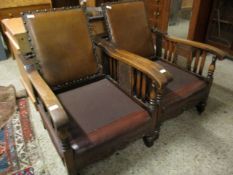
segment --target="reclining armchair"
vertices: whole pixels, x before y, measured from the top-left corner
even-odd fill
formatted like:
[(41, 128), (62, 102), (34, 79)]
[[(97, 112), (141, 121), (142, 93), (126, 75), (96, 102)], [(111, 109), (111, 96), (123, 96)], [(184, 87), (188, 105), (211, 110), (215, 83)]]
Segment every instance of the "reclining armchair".
[[(134, 80), (133, 88), (135, 89), (130, 93), (145, 102), (152, 104), (156, 104), (157, 126), (156, 125), (158, 132), (159, 130), (160, 123), (170, 118), (177, 116), (190, 107), (196, 107), (200, 114), (204, 111), (213, 79), (213, 74), (215, 69), (216, 59), (223, 60), (227, 55), (221, 50), (206, 44), (196, 42), (172, 37), (149, 28), (148, 22), (146, 17), (146, 13), (143, 1), (132, 1), (128, 2), (107, 3), (102, 5), (106, 26), (108, 33), (108, 41), (104, 41), (115, 46), (117, 48), (123, 52), (127, 51), (130, 52), (131, 57), (137, 57), (139, 56), (152, 61), (164, 67), (163, 72), (170, 72), (174, 80), (164, 86), (160, 89), (155, 88), (155, 92), (152, 94), (149, 87), (154, 86), (152, 81), (148, 80), (142, 72), (136, 70), (132, 76)], [(97, 45), (102, 45), (103, 41), (97, 41)], [(110, 71), (110, 75), (114, 75), (114, 71)], [(108, 64), (111, 70), (112, 64)], [(208, 57), (212, 55), (212, 60)], [(130, 80), (126, 80), (125, 85)], [(205, 66), (209, 63), (208, 67)], [(151, 95), (155, 97), (154, 99)]]
[[(70, 175), (76, 175), (78, 170), (91, 163), (107, 156), (117, 150), (122, 148), (132, 141), (139, 138), (144, 138), (145, 144), (152, 143), (157, 134), (154, 129), (157, 122), (156, 114), (154, 113), (155, 105), (147, 104), (128, 94), (121, 88), (120, 83), (104, 72), (103, 65), (99, 64), (97, 60), (95, 46), (89, 32), (89, 29), (85, 14), (81, 8), (67, 8), (58, 10), (29, 12), (22, 14), (30, 43), (32, 52), (28, 53), (22, 57), (30, 80), (34, 89), (37, 101), (36, 105), (41, 115), (43, 123), (49, 134), (54, 144)], [(171, 79), (171, 75), (167, 73), (161, 72), (164, 68), (158, 64), (146, 59), (129, 55), (116, 50), (113, 45), (107, 44), (102, 47), (107, 56), (105, 61), (109, 61), (130, 66), (134, 70), (139, 70), (151, 81), (158, 87), (164, 87)], [(120, 70), (114, 69), (115, 78)], [(127, 78), (127, 73), (123, 75)]]

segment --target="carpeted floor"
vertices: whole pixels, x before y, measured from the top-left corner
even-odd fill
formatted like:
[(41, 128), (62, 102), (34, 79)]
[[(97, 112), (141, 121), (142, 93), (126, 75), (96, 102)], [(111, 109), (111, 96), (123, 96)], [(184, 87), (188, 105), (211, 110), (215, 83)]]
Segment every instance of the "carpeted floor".
[(40, 156), (39, 152), (40, 150), (39, 148), (33, 132), (30, 119), (30, 115), (28, 103), (28, 99), (22, 98), (17, 100), (16, 108), (14, 113), (10, 119), (4, 127), (0, 131), (0, 175), (26, 175), (47, 174), (44, 168), (43, 164), (43, 160)]

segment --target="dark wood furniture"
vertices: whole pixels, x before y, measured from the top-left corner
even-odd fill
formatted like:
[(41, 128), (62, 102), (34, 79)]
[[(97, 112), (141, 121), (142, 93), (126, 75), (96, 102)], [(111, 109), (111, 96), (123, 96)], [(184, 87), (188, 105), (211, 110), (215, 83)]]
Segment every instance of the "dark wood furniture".
[[(221, 50), (209, 45), (188, 40), (171, 37), (160, 32), (152, 30), (152, 32), (156, 34), (156, 45), (153, 45), (152, 34), (146, 19), (146, 14), (144, 4), (142, 1), (136, 1), (132, 2), (108, 3), (103, 8), (106, 25), (109, 35), (109, 43), (113, 44), (117, 48), (122, 52), (126, 50), (131, 53), (132, 57), (140, 57), (139, 56), (152, 60), (165, 68), (160, 72), (166, 74), (164, 73), (170, 72), (173, 77), (173, 81), (158, 87), (156, 82), (150, 81), (146, 78), (143, 72), (135, 70), (130, 74), (132, 79), (125, 79), (123, 83), (130, 89), (129, 93), (135, 96), (142, 101), (156, 106), (156, 114), (158, 122), (156, 128), (159, 132), (159, 126), (162, 121), (176, 116), (180, 114), (188, 108), (196, 106), (199, 113), (203, 112), (207, 102), (208, 96), (213, 80), (213, 76), (217, 59), (223, 60), (226, 56), (226, 53)], [(111, 61), (107, 66), (109, 66), (109, 74), (114, 77), (114, 70), (121, 69), (118, 65)], [(207, 64), (206, 59), (212, 59), (207, 56), (209, 53), (213, 54), (212, 60), (209, 66)], [(156, 88), (151, 89), (151, 86)]]
[(224, 49), (229, 51), (229, 52), (233, 54), (233, 1), (225, 0), (214, 0), (214, 1), (210, 16), (209, 23), (206, 36), (206, 42), (210, 44)]
[[(153, 1), (155, 0), (144, 0), (147, 12), (147, 18), (149, 22), (150, 26), (164, 32), (167, 32), (168, 26), (169, 16), (169, 12), (171, 0), (159, 0)], [(103, 36), (107, 35), (107, 32), (105, 27), (104, 20), (101, 9), (99, 9), (99, 6), (104, 3), (109, 2), (118, 2), (118, 0), (90, 0), (92, 1), (88, 1), (84, 4), (87, 6), (87, 11), (89, 18), (89, 22), (91, 29), (92, 35), (97, 36), (101, 35)]]
[(195, 0), (193, 4), (192, 16), (191, 18), (189, 30), (188, 39), (201, 42), (205, 42), (212, 45), (220, 48), (226, 51), (231, 54), (231, 57), (233, 57), (232, 41), (232, 8), (233, 4), (232, 1), (224, 0)]
[[(35, 101), (36, 103), (34, 92), (31, 85), (26, 72), (25, 73), (24, 65), (21, 59), (19, 59), (20, 56), (31, 51), (30, 45), (28, 40), (27, 38), (27, 34), (21, 17), (19, 17), (15, 18), (3, 19), (1, 22), (3, 30), (3, 34), (5, 34), (6, 38), (8, 41), (10, 49), (11, 49), (13, 58), (15, 58), (16, 61), (20, 72), (20, 79), (23, 85), (27, 91), (30, 98), (34, 105)], [(96, 10), (91, 9), (92, 14), (90, 14), (90, 18), (89, 23), (91, 29), (91, 33), (94, 37), (97, 36), (106, 36), (107, 34), (105, 30), (103, 18), (104, 17), (97, 14), (99, 13), (95, 12)]]
[(208, 25), (208, 21), (210, 16), (211, 9), (213, 0), (204, 0), (206, 1), (200, 0), (194, 0), (193, 5), (192, 14), (190, 22), (188, 37), (189, 40), (192, 40), (201, 42), (205, 42), (205, 38), (207, 30)]
[(138, 70), (143, 73), (146, 78), (154, 83), (151, 89), (158, 87), (162, 87), (170, 81), (171, 77), (169, 73), (161, 73), (163, 66), (149, 60), (140, 58), (128, 53), (117, 50), (114, 46), (103, 41), (99, 46), (103, 49), (104, 55), (104, 65), (98, 64), (96, 56), (95, 47), (90, 36), (87, 20), (83, 11), (79, 8), (67, 9), (62, 10), (48, 11), (44, 11), (32, 13), (25, 13), (23, 16), (29, 35), (28, 39), (31, 43), (32, 51), (22, 58), (29, 78), (36, 95), (36, 104), (41, 115), (44, 123), (59, 154), (68, 170), (69, 174), (76, 175), (79, 169), (112, 153), (118, 149), (122, 148), (130, 142), (138, 138), (144, 138), (145, 143), (150, 147), (157, 136), (157, 132), (154, 130), (157, 120), (154, 110), (157, 104), (148, 104), (139, 100), (131, 95), (127, 95), (121, 86), (121, 81), (128, 75), (114, 68), (114, 76), (109, 76), (106, 63), (126, 65), (135, 71)]

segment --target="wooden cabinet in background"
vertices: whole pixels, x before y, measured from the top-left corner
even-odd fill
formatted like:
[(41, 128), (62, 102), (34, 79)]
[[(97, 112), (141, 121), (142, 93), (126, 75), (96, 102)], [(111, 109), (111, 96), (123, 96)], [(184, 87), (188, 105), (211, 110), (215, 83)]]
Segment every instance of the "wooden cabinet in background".
[(30, 11), (39, 9), (43, 9), (50, 8), (51, 6), (51, 1), (49, 0), (1, 0), (0, 5), (0, 21), (5, 18), (9, 18), (18, 17), (22, 16), (19, 14), (24, 11)]
[(163, 32), (167, 32), (169, 17), (170, 8), (171, 0), (144, 0), (147, 12), (148, 19), (151, 26), (156, 28)]
[[(25, 28), (23, 24), (22, 18), (18, 17), (20, 18), (3, 19), (2, 22), (2, 24), (4, 32), (5, 36), (6, 35), (9, 42), (11, 46), (12, 49), (13, 45), (15, 49), (18, 50), (23, 54), (31, 52), (31, 49), (29, 44), (28, 39)], [(13, 52), (13, 56), (15, 55)]]
[(184, 9), (192, 9), (193, 4), (193, 0), (182, 0), (182, 4), (181, 8)]
[[(33, 11), (42, 9), (46, 9), (51, 8), (51, 1), (49, 0), (0, 0), (0, 21), (2, 21), (4, 19), (19, 17), (21, 16), (21, 12), (29, 11)], [(10, 43), (7, 43), (8, 48), (12, 51), (12, 47), (11, 47)], [(4, 34), (4, 40), (8, 41), (7, 40)], [(2, 29), (0, 25), (0, 30), (2, 33)]]
[(24, 68), (24, 65), (20, 57), (21, 55), (26, 53), (30, 51), (31, 50), (29, 44), (25, 28), (23, 24), (22, 18), (12, 18), (10, 19), (5, 19), (1, 21), (4, 33), (8, 39), (12, 54), (14, 57), (17, 63), (19, 69), (20, 75), (20, 79), (26, 90), (27, 90), (28, 94), (34, 104), (36, 101), (33, 89), (29, 79), (26, 72)]
[(214, 2), (212, 10), (210, 17), (207, 33), (206, 38), (206, 42), (213, 45), (227, 50), (228, 51), (232, 54), (233, 54), (233, 1), (231, 0), (214, 0)]
[(231, 0), (194, 0), (189, 30), (188, 39), (200, 42), (204, 42), (222, 49), (233, 55), (233, 1)]

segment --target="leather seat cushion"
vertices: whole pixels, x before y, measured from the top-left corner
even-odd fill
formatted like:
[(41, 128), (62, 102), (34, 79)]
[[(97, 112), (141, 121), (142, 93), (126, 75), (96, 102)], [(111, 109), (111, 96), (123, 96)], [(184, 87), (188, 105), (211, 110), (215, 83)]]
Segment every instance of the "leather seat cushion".
[(194, 94), (199, 92), (205, 88), (207, 87), (207, 83), (196, 76), (190, 73), (176, 67), (170, 64), (163, 61), (157, 61), (157, 63), (158, 63), (165, 67), (173, 76), (173, 81), (168, 84), (166, 88), (164, 93), (164, 97), (162, 101), (163, 106), (165, 106), (165, 107), (173, 104), (182, 100), (184, 100), (190, 97)]
[(87, 149), (95, 145), (95, 146), (100, 144), (111, 140), (117, 137), (123, 136), (125, 133), (134, 132), (138, 128), (147, 123), (150, 119), (149, 114), (141, 107), (119, 89), (107, 79), (104, 79), (66, 92), (57, 95), (69, 115), (72, 122), (70, 122), (70, 132), (72, 136), (73, 140), (73, 145), (74, 149), (79, 150)]

